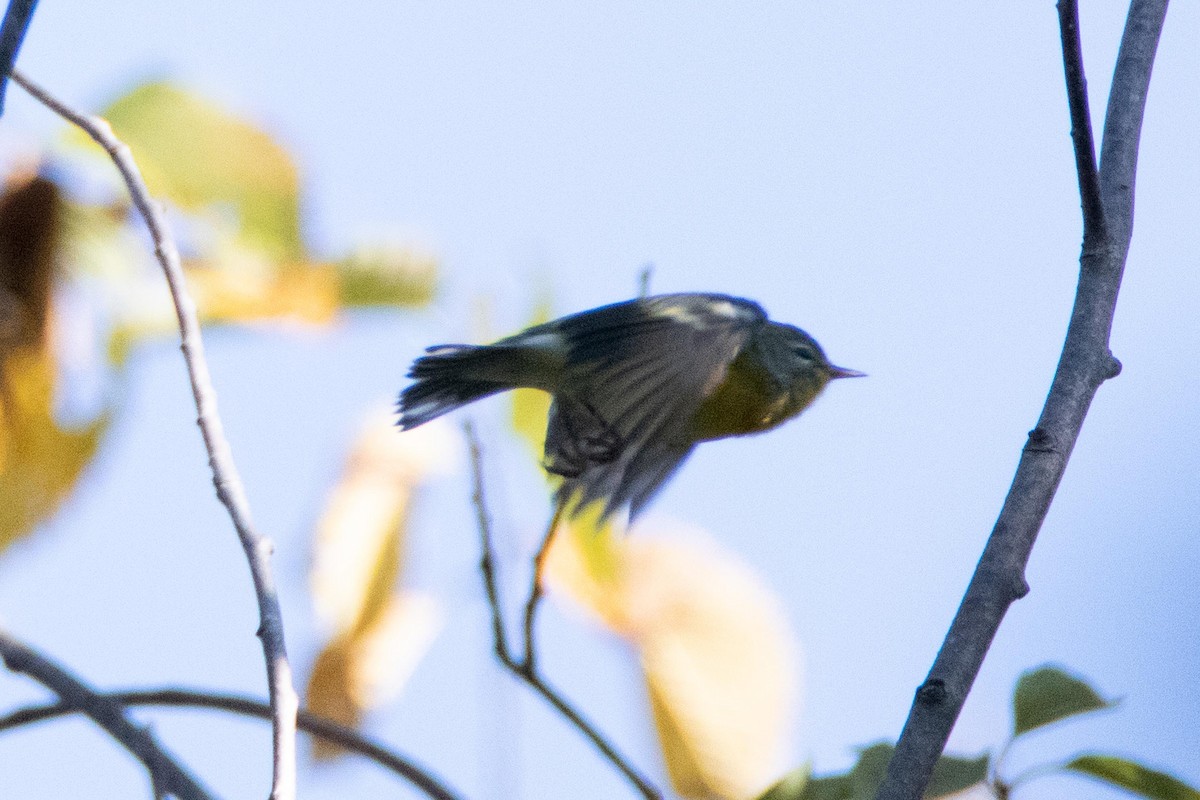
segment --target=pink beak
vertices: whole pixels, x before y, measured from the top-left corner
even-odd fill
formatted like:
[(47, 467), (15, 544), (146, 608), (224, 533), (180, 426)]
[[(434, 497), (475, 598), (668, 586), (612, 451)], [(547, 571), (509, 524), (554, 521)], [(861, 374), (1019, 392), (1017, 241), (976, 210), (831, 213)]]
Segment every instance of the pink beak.
[(851, 369), (830, 365), (829, 367), (830, 379), (866, 377), (866, 373)]

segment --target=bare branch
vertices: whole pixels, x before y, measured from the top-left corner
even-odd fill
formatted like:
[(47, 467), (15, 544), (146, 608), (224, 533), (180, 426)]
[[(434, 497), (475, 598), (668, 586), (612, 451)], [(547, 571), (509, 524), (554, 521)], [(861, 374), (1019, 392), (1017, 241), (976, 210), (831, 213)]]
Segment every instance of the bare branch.
[(11, 671), (25, 674), (47, 687), (61, 698), (61, 707), (67, 711), (85, 714), (146, 766), (156, 796), (169, 794), (184, 800), (211, 800), (212, 795), (160, 746), (150, 731), (133, 723), (126, 714), (125, 703), (96, 692), (62, 667), (36, 652), (0, 628), (0, 658)]
[[(1153, 61), (1167, 6), (1167, 0), (1132, 0), (1119, 54), (1107, 112), (1099, 178), (1108, 239), (1092, 249), (1085, 239), (1076, 298), (1063, 349), (1042, 414), (1026, 442), (1012, 486), (959, 609), (928, 676), (919, 690), (876, 800), (916, 800), (920, 798), (994, 636), (1010, 604), (1028, 592), (1023, 570), (1062, 476), (1095, 393), (1105, 380), (1118, 375), (1121, 367), (1107, 346), (1132, 229), (1134, 176), (1143, 114)], [(1081, 174), (1081, 191), (1088, 191)], [(1070, 69), (1071, 56), (1063, 56)]]
[[(533, 653), (532, 626), (537, 603), (533, 593), (526, 605), (526, 660), (518, 661), (509, 651), (497, 587), (490, 518), (487, 511), (482, 471), (482, 457), (479, 442), (472, 425), (468, 421), (463, 428), (468, 444), (473, 480), (473, 498), (481, 542), (482, 555), (480, 565), (492, 620), (495, 653), (502, 665), (538, 693), (591, 742), (633, 785), (641, 795), (649, 800), (661, 800), (662, 794), (635, 769), (627, 758), (617, 751), (598, 729), (538, 675), (534, 667)], [(539, 552), (539, 562), (535, 567), (535, 588), (540, 576), (542, 558), (558, 521), (560, 508), (551, 524), (550, 531)]]
[[(426, 768), (364, 736), (353, 729), (301, 709), (297, 717), (299, 729), (372, 760), (395, 773), (435, 800), (458, 800), (460, 796), (447, 787)], [(182, 689), (151, 690), (111, 692), (96, 695), (101, 699), (127, 706), (160, 706), (216, 709), (270, 721), (272, 712), (268, 704), (250, 697)], [(18, 709), (0, 718), (0, 732), (76, 713), (78, 709), (64, 703), (58, 703)]]
[(507, 667), (512, 660), (507, 647), (507, 637), (498, 594), (490, 518), (487, 509), (482, 472), (482, 458), (480, 445), (472, 424), (468, 421), (463, 424), (463, 431), (468, 443), (473, 479), (473, 489), (472, 502), (476, 512), (478, 529), (481, 540), (481, 557), (480, 568), (490, 611), (493, 631), (493, 639), (497, 656)]
[[(1102, 213), (1087, 194), (1096, 191), (1086, 173), (1087, 155), (1080, 152), (1080, 137), (1074, 138), (1087, 231), (1106, 234), (1101, 242), (1085, 240), (1075, 304), (1055, 376), (1036, 427), (1029, 434), (1010, 490), (963, 600), (927, 678), (917, 694), (877, 800), (917, 800), (922, 794), (1007, 608), (1027, 593), (1025, 566), (1099, 385), (1121, 372), (1121, 365), (1109, 351), (1109, 336), (1133, 226), (1133, 189), (1142, 119), (1154, 56), (1166, 11), (1166, 0), (1134, 0), (1130, 7), (1109, 100), (1099, 178)], [(1068, 92), (1081, 91), (1082, 65), (1073, 79), (1072, 62), (1078, 59), (1078, 42), (1068, 35), (1069, 17), (1063, 27), (1063, 61), (1067, 68)], [(1059, 13), (1073, 17), (1073, 1), (1063, 0)], [(1072, 118), (1081, 112), (1073, 97)], [(1106, 227), (1097, 230), (1098, 218)]]
[(8, 80), (37, 5), (37, 0), (9, 0), (0, 29), (0, 114), (3, 113)]
[(1082, 59), (1077, 0), (1058, 0), (1058, 8), (1068, 103), (1071, 121), (1071, 136), (1074, 149), (1084, 222), (1085, 251), (1091, 241), (1105, 242), (1107, 238), (1107, 226), (1101, 196), (1085, 74)]
[[(1134, 214), (1134, 195), (1139, 142), (1153, 64), (1169, 0), (1132, 0), (1120, 47), (1109, 97), (1101, 149), (1100, 172), (1101, 190), (1113, 240), (1125, 253), (1131, 240)], [(1123, 269), (1123, 256), (1117, 266)]]
[(217, 496), (227, 510), (237, 532), (250, 567), (260, 613), (259, 635), (266, 660), (269, 693), (271, 698), (274, 750), (272, 800), (292, 800), (295, 796), (296, 752), (295, 736), (298, 701), (286, 652), (282, 617), (270, 564), (273, 544), (254, 529), (244, 488), (234, 462), (217, 408), (216, 395), (206, 361), (196, 308), (186, 286), (177, 248), (158, 204), (152, 200), (129, 148), (114, 135), (106, 120), (73, 110), (45, 92), (15, 69), (11, 78), (41, 103), (83, 130), (109, 154), (123, 178), (136, 208), (144, 219), (154, 243), (156, 257), (164, 272), (179, 322), (181, 345), (198, 414), (198, 423), (208, 454)]

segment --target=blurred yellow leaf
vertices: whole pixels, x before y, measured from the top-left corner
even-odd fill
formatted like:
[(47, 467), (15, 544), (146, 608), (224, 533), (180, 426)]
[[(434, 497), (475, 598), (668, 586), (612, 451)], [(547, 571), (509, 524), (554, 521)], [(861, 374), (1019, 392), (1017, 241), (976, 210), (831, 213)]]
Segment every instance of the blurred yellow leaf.
[[(632, 538), (558, 536), (546, 564), (550, 580), (636, 647), (644, 672), (660, 742), (673, 786), (680, 795), (691, 798), (749, 798), (761, 793), (778, 773), (786, 747), (786, 728), (793, 717), (799, 669), (798, 650), (777, 600), (746, 567), (695, 530), (682, 537), (647, 536), (644, 531)], [(586, 546), (605, 551), (617, 566), (612, 578), (598, 578), (588, 564), (598, 557), (585, 552)]]
[(56, 371), (48, 349), (26, 349), (8, 355), (4, 364), (4, 393), (0, 400), (0, 551), (47, 519), (69, 495), (79, 477), (94, 455), (109, 422), (107, 413), (80, 429), (60, 428), (53, 416)]
[[(265, 131), (213, 103), (168, 82), (151, 82), (140, 85), (114, 102), (102, 113), (122, 140), (129, 145), (153, 195), (165, 196), (187, 211), (226, 209), (234, 215), (239, 239), (275, 260), (301, 262), (305, 253), (300, 232), (298, 173), (289, 154)], [(78, 142), (80, 134), (71, 137)]]
[(603, 504), (594, 504), (572, 516), (570, 508), (560, 521), (549, 551), (546, 564), (547, 576), (554, 586), (565, 591), (586, 611), (596, 616), (598, 622), (616, 633), (628, 636), (632, 630), (622, 592), (622, 581), (624, 574), (625, 544), (621, 530), (611, 521), (599, 522)]
[(57, 253), (61, 232), (63, 206), (56, 185), (32, 173), (10, 176), (0, 201), (0, 552), (52, 515), (70, 492), (93, 455), (109, 420), (105, 415), (78, 429), (61, 428), (54, 416), (57, 374), (51, 338), (52, 294), (57, 268)]
[(354, 444), (317, 525), (310, 582), (317, 614), (340, 634), (370, 624), (384, 599), (390, 595), (401, 568), (404, 530), (413, 490), (431, 475), (448, 471), (458, 450), (455, 430), (446, 423), (433, 423), (402, 433), (397, 429), (393, 412), (386, 406), (369, 414)]
[(512, 424), (515, 431), (522, 440), (529, 445), (536, 457), (540, 460), (543, 454), (548, 415), (551, 399), (548, 393), (537, 389), (519, 388), (512, 391), (511, 405), (512, 411)]
[(192, 264), (186, 271), (188, 283), (198, 307), (202, 323), (220, 322), (224, 323), (287, 319), (314, 324), (328, 324), (339, 310), (339, 279), (336, 271), (331, 265), (301, 265), (279, 271), (272, 269), (256, 269), (249, 262), (212, 268)]
[[(361, 707), (351, 698), (351, 688), (353, 683), (351, 662), (355, 654), (354, 639), (348, 632), (330, 641), (317, 657), (311, 672), (306, 692), (305, 708), (313, 713), (347, 726), (356, 727), (361, 718)], [(328, 758), (340, 752), (340, 748), (313, 737), (313, 753), (318, 758)]]
[[(397, 696), (435, 637), (442, 620), (435, 601), (427, 595), (402, 591), (385, 598), (371, 623), (335, 637), (318, 656), (309, 681), (306, 706), (309, 710), (349, 726), (358, 726), (365, 712)], [(319, 760), (340, 755), (341, 749), (321, 739), (313, 738), (313, 754)]]
[[(511, 413), (512, 425), (518, 436), (530, 446), (537, 459), (542, 459), (548, 414), (551, 401), (549, 393), (534, 389), (517, 389), (512, 392), (511, 404)], [(549, 320), (551, 312), (551, 304), (548, 296), (544, 296), (537, 303), (526, 327), (541, 324)], [(549, 476), (552, 482), (557, 480)]]
[[(452, 426), (438, 420), (409, 432), (398, 431), (392, 410), (384, 408), (369, 415), (347, 459), (341, 477), (333, 489), (317, 527), (310, 581), (317, 614), (333, 628), (333, 637), (316, 662), (308, 687), (307, 705), (315, 711), (353, 726), (365, 711), (397, 693), (433, 639), (439, 615), (432, 599), (409, 592), (397, 592), (395, 587), (402, 568), (405, 528), (413, 493), (423, 481), (454, 466), (458, 442)], [(338, 751), (317, 743), (314, 753), (323, 758)]]

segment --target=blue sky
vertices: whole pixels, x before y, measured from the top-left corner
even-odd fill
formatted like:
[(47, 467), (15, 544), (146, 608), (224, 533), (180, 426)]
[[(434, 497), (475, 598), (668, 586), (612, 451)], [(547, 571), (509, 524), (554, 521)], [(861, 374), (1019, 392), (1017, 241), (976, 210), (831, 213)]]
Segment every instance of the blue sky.
[[(433, 310), (405, 318), (365, 314), (315, 338), (246, 330), (214, 332), (208, 345), (226, 422), (260, 528), (274, 538), (292, 653), (303, 667), (318, 647), (304, 594), (307, 534), (361, 411), (400, 388), (408, 361), (426, 344), (472, 337), (475, 306), (486, 297), (497, 332), (520, 326), (541, 291), (564, 313), (631, 296), (643, 264), (654, 264), (653, 289), (723, 291), (758, 299), (773, 316), (810, 331), (837, 363), (869, 372), (869, 380), (835, 384), (804, 417), (767, 436), (704, 445), (650, 512), (701, 525), (753, 566), (783, 599), (806, 656), (805, 706), (794, 759), (825, 771), (848, 766), (855, 746), (895, 736), (960, 598), (1051, 381), (1074, 290), (1081, 229), (1053, 3), (903, 7), (877, 3), (643, 4), (452, 3), (213, 3), (42, 4), (19, 65), (66, 101), (96, 109), (143, 76), (172, 76), (259, 120), (296, 152), (303, 173), (310, 244), (333, 255), (364, 239), (413, 241), (442, 259), (444, 286)], [(1099, 748), (1134, 755), (1200, 783), (1200, 594), (1200, 423), (1197, 416), (1200, 288), (1195, 189), (1200, 184), (1197, 7), (1180, 3), (1170, 9), (1150, 91), (1139, 171), (1134, 240), (1111, 343), (1125, 372), (1100, 390), (1028, 569), (1032, 593), (1010, 611), (950, 743), (964, 752), (995, 745), (1008, 725), (1007, 697), (1019, 672), (1049, 660), (1065, 663), (1123, 702), (1118, 711), (1042, 735), (1017, 761)], [(189, 683), (262, 691), (253, 606), (239, 548), (212, 495), (178, 352), (167, 342), (137, 356), (130, 399), (103, 454), (64, 513), (38, 537), (0, 560), (0, 614), (8, 626), (102, 685)], [(417, 519), (418, 580), (448, 604), (447, 627), (398, 708), (373, 720), (372, 730), (431, 764), (472, 797), (556, 797), (583, 786), (613, 797), (625, 787), (533, 700), (491, 668), (463, 476), (431, 489)], [(123, 797), (146, 788), (140, 771), (78, 721), (0, 740), (0, 777), (23, 797)], [(622, 646), (551, 612), (546, 630), (547, 668), (643, 763), (658, 768), (638, 684)], [(263, 727), (168, 714), (154, 727), (227, 797), (262, 796), (267, 781)], [(1094, 112), (1102, 113), (1122, 20), (1121, 4), (1084, 4), (1082, 30)], [(14, 88), (0, 131), (6, 160), (53, 135), (57, 123)], [(516, 555), (544, 513), (525, 493), (536, 482), (505, 477), (494, 492)], [(345, 764), (310, 778), (310, 797), (392, 787), (369, 769)], [(1109, 796), (1105, 789), (1050, 780), (1031, 784), (1020, 797)], [(2, 704), (41, 696), (20, 680), (0, 675)]]

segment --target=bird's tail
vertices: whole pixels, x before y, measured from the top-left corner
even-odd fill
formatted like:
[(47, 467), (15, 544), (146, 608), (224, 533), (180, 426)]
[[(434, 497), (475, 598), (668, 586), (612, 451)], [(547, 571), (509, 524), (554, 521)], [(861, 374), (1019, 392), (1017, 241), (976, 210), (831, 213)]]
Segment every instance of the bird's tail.
[(398, 404), (400, 416), (398, 424), (404, 430), (411, 429), (477, 400), (516, 387), (517, 370), (506, 369), (504, 363), (516, 355), (510, 348), (492, 346), (442, 345), (429, 348), (426, 355), (415, 361), (408, 375), (415, 382), (400, 393)]

